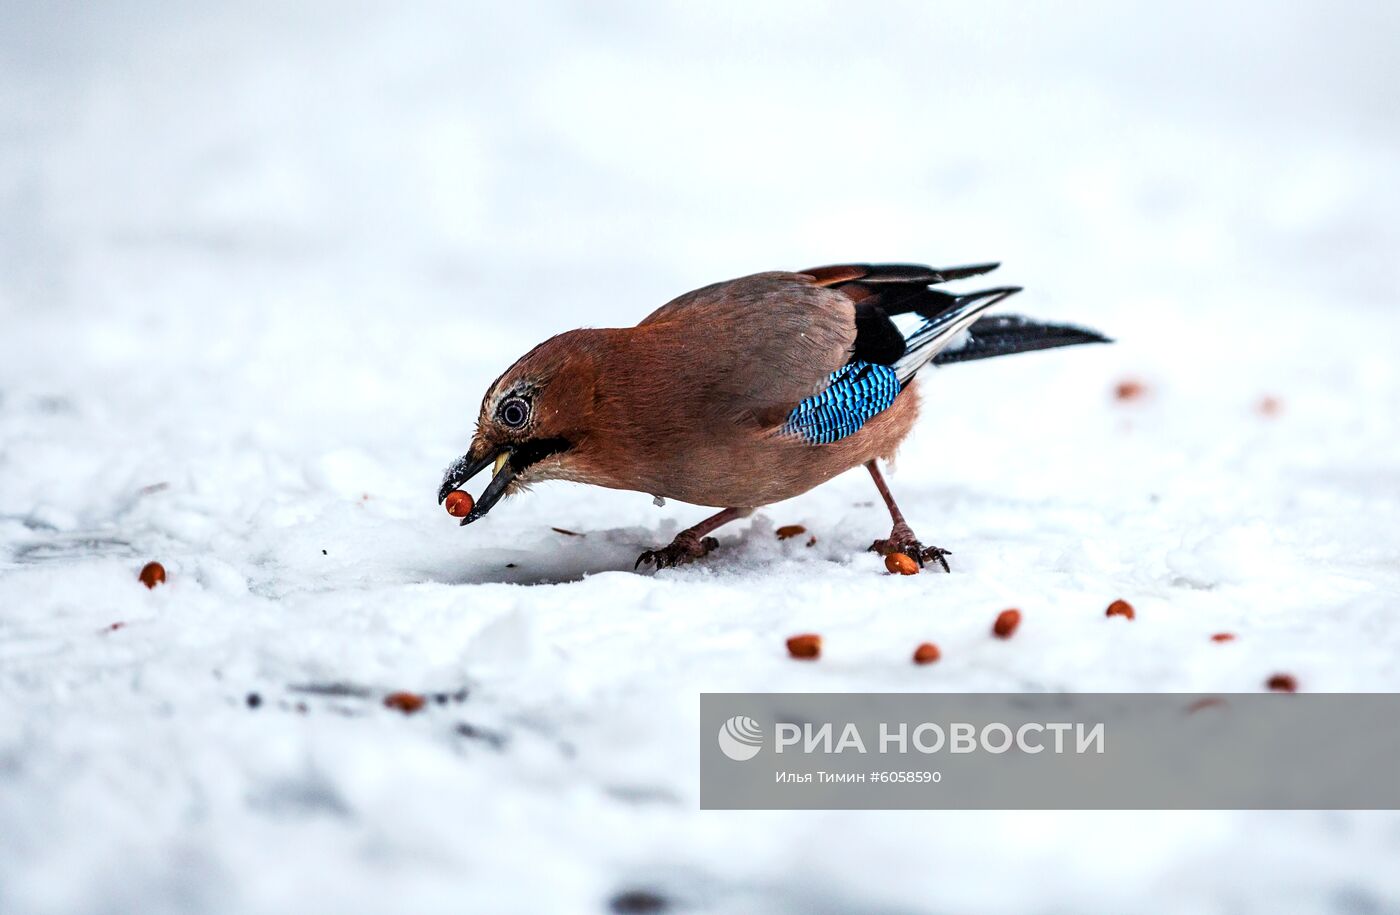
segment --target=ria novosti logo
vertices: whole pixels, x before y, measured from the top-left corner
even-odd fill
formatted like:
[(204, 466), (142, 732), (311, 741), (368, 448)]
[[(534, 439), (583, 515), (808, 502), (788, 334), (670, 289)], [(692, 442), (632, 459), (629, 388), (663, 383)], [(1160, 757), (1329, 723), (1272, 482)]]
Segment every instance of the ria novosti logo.
[(744, 761), (753, 758), (762, 749), (762, 732), (758, 722), (751, 718), (743, 716), (734, 716), (725, 721), (718, 733), (718, 743), (721, 750), (729, 758), (736, 761)]

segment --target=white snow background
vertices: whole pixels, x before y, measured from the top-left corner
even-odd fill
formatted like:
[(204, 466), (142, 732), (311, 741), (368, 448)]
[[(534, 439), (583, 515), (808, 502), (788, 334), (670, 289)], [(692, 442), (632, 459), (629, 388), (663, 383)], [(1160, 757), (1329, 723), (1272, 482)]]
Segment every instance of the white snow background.
[[(1376, 813), (699, 812), (696, 695), (702, 691), (1252, 691), (1281, 671), (1312, 691), (1400, 690), (1400, 363), (1400, 63), (1400, 6), (1380, 3), (321, 4), (15, 3), (0, 6), (0, 912), (598, 912), (655, 902), (673, 912), (1374, 913), (1400, 909), (1400, 816)], [(465, 448), (484, 387), (529, 346), (568, 327), (631, 324), (680, 291), (753, 271), (856, 260), (962, 263), (1002, 259), (993, 280), (1027, 287), (1002, 309), (1096, 326), (1119, 342), (927, 372), (924, 418), (900, 455), (891, 483), (917, 533), (953, 551), (953, 573), (891, 578), (865, 548), (889, 523), (863, 470), (720, 531), (721, 550), (696, 567), (634, 575), (631, 562), (706, 510), (569, 484), (543, 485), (463, 530), (434, 501), (441, 470)], [(394, 689), (452, 694), (411, 717), (379, 704)], [(790, 661), (784, 638), (810, 630), (826, 637), (820, 662)], [(1014, 640), (989, 638), (992, 617), (1012, 605), (1026, 616)], [(150, 558), (166, 564), (169, 583), (148, 591), (135, 577)], [(909, 654), (924, 639), (940, 643), (943, 661), (915, 668)], [(1118, 403), (1114, 384), (1141, 378), (1148, 396)], [(1116, 597), (1135, 603), (1136, 621), (1104, 618)], [(781, 524), (804, 524), (818, 542), (775, 538)], [(306, 684), (342, 684), (363, 694), (299, 693)]]

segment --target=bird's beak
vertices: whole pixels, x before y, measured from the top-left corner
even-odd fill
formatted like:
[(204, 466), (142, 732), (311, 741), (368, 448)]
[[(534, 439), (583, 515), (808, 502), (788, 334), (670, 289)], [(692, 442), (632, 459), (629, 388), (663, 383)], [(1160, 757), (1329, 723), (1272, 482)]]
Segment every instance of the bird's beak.
[(468, 514), (460, 520), (460, 525), (466, 525), (484, 516), (504, 495), (517, 474), (510, 464), (511, 450), (504, 450), (494, 456), (490, 455), (483, 458), (474, 458), (470, 453), (461, 457), (448, 468), (439, 491), (439, 503), (443, 502), (448, 494), (460, 487), (487, 467), (494, 464), (493, 477)]

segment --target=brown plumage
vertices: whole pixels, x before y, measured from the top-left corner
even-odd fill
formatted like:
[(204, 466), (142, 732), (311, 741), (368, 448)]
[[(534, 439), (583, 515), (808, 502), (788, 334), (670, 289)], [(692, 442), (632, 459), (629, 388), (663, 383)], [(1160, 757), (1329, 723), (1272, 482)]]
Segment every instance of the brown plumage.
[[(727, 509), (684, 533), (666, 550), (645, 552), (640, 559), (667, 566), (702, 555), (715, 545), (710, 530), (759, 506), (794, 497), (859, 464), (870, 467), (896, 521), (890, 538), (875, 547), (941, 561), (944, 551), (917, 544), (879, 476), (874, 460), (891, 456), (912, 426), (919, 409), (913, 374), (971, 328), (975, 349), (980, 311), (1018, 290), (1010, 287), (960, 297), (931, 289), (933, 284), (986, 272), (995, 264), (941, 271), (914, 265), (841, 265), (794, 273), (762, 273), (698, 289), (659, 308), (635, 327), (573, 330), (549, 339), (517, 361), (486, 391), (471, 448), (445, 476), (439, 499), (494, 462), (498, 470), (464, 525), (487, 513), (500, 498), (536, 481), (564, 479)], [(990, 351), (970, 358), (1104, 339), (1088, 331), (998, 318), (986, 327)]]

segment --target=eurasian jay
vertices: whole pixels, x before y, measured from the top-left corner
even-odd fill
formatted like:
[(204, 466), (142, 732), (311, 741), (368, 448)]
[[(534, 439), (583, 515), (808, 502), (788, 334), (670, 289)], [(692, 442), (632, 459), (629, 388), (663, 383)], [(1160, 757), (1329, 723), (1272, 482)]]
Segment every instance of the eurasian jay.
[(1109, 342), (1094, 331), (1011, 316), (979, 317), (985, 310), (1021, 289), (1009, 286), (962, 294), (936, 290), (934, 285), (987, 273), (999, 265), (992, 263), (946, 269), (904, 264), (827, 266), (795, 273), (767, 271), (684, 293), (630, 328), (578, 329), (554, 336), (521, 357), (485, 393), (470, 449), (446, 471), (438, 501), (493, 464), (495, 474), (461, 524), (477, 521), (503, 498), (541, 480), (570, 480), (723, 509), (676, 536), (670, 546), (642, 553), (637, 562), (664, 568), (702, 557), (718, 546), (712, 531), (767, 504), (792, 498), (859, 464), (867, 468), (893, 519), (891, 534), (870, 547), (879, 554), (901, 553), (948, 568), (946, 549), (920, 544), (895, 502), (875, 461), (889, 458), (908, 434), (920, 409), (915, 375), (929, 366), (1084, 343)]

